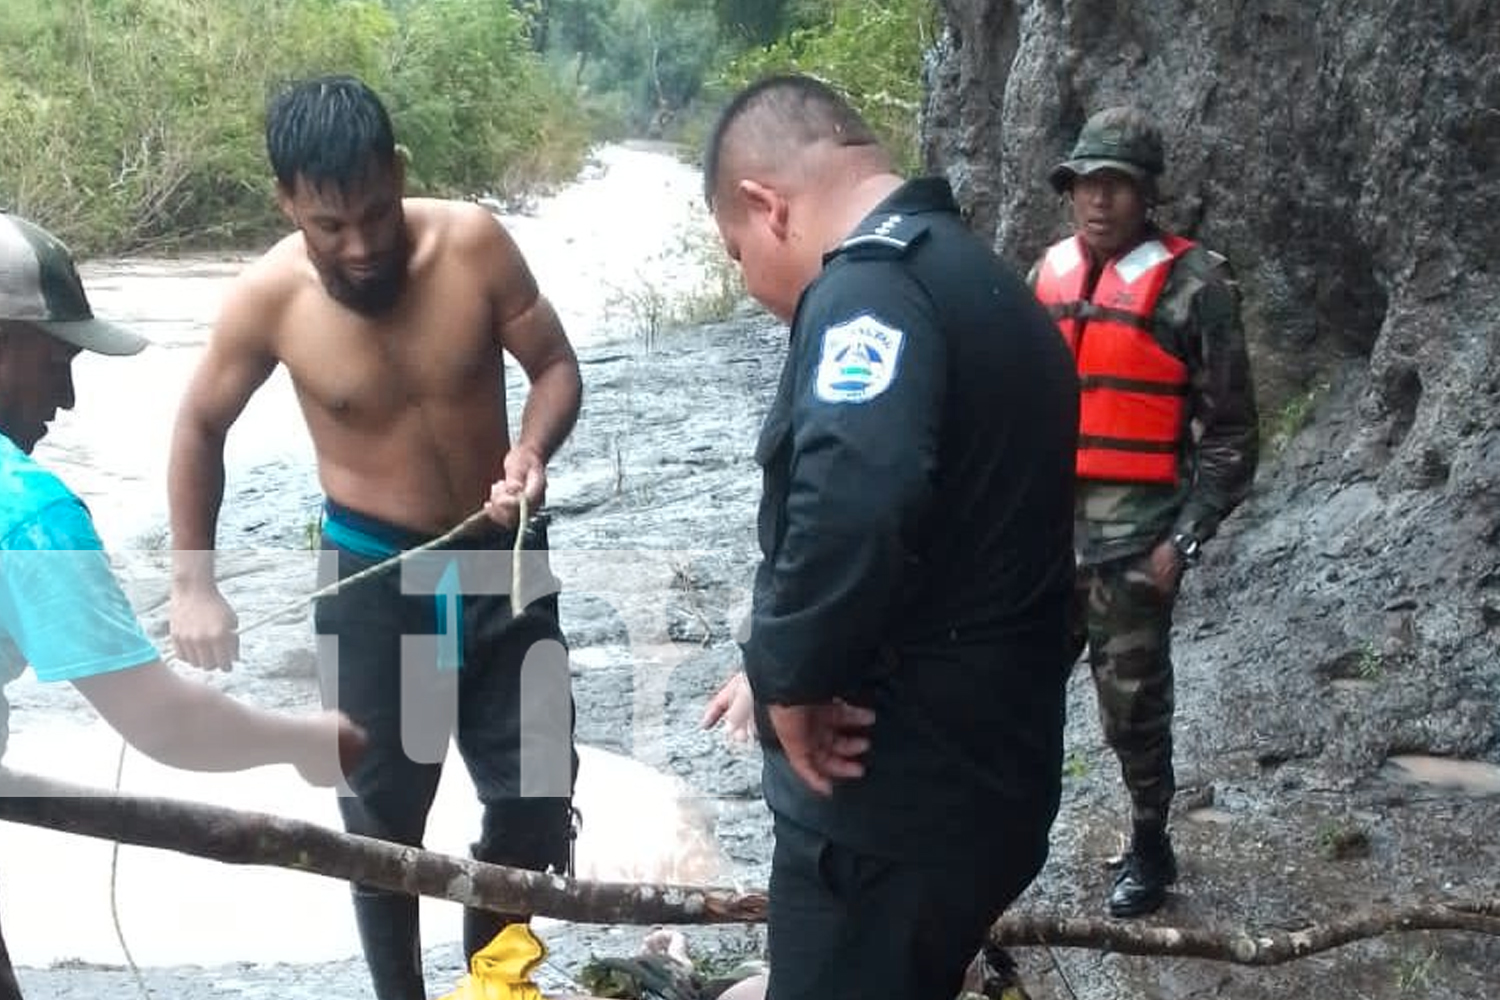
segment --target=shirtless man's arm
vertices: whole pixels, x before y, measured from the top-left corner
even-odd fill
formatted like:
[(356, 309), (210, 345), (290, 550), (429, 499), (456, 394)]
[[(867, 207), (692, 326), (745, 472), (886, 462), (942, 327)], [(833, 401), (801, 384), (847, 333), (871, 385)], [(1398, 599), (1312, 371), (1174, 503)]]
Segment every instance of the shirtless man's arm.
[(504, 479), (494, 485), (488, 507), (491, 516), (503, 525), (514, 526), (519, 518), (519, 496), (524, 492), (529, 508), (536, 509), (545, 499), (546, 464), (572, 431), (581, 405), (582, 383), (577, 359), (551, 303), (540, 294), (533, 277), (512, 238), (497, 224), (493, 235), (484, 238), (486, 259), (494, 259), (493, 310), (497, 343), (518, 361), (530, 383), (519, 432), (504, 458)]
[(173, 567), (170, 625), (177, 656), (200, 668), (229, 670), (239, 654), (236, 616), (219, 591), (214, 576), (215, 533), (225, 483), (224, 444), (229, 429), (277, 364), (265, 331), (275, 328), (266, 311), (267, 291), (254, 281), (236, 285), (223, 307), (209, 339), (208, 348), (185, 392), (174, 426), (169, 462), (168, 481)]

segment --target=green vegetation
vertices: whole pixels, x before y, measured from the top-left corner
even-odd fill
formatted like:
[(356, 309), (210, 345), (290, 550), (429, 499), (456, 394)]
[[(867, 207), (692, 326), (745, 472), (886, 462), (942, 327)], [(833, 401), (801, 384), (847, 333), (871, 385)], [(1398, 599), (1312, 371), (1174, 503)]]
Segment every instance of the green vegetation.
[(762, 73), (795, 70), (814, 74), (848, 93), (910, 168), (916, 164), (922, 52), (931, 41), (935, 13), (929, 0), (546, 0), (154, 0), (6, 0), (0, 42), (0, 205), (41, 222), (85, 254), (252, 242), (285, 227), (275, 210), (262, 136), (264, 99), (285, 80), (343, 71), (361, 76), (388, 100), (400, 140), (409, 149), (413, 190), (450, 196), (491, 195), (506, 201), (573, 176), (592, 141), (634, 135), (697, 143), (708, 120), (731, 89)]
[(676, 324), (690, 327), (724, 320), (732, 315), (737, 305), (745, 299), (746, 293), (739, 267), (727, 256), (718, 238), (706, 232), (695, 232), (684, 237), (685, 254), (691, 259), (701, 261), (704, 275), (703, 281), (694, 287), (692, 293), (681, 298), (675, 305), (673, 319)]
[(403, 20), (404, 30), (390, 67), (391, 102), (396, 130), (411, 153), (410, 165), (419, 186), (462, 195), (491, 189), (514, 190), (520, 178), (546, 173), (546, 164), (533, 161), (536, 151), (548, 149), (552, 120), (566, 118), (566, 111), (534, 57), (520, 13), (507, 6), (470, 0), (430, 0), (410, 7)]
[(738, 267), (727, 255), (716, 237), (708, 230), (689, 226), (678, 234), (672, 256), (697, 269), (702, 279), (682, 287), (671, 288), (638, 270), (633, 280), (623, 286), (611, 286), (605, 312), (625, 325), (648, 352), (654, 348), (662, 334), (724, 320), (731, 316), (746, 295)]
[(534, 38), (559, 77), (572, 81), (604, 130), (685, 141), (696, 154), (710, 116), (733, 89), (767, 73), (798, 71), (814, 75), (845, 91), (896, 151), (904, 167), (913, 167), (918, 161), (916, 129), (921, 96), (921, 56), (933, 38), (937, 10), (932, 0), (868, 0), (859, 4), (834, 0), (527, 0)]
[(1352, 819), (1328, 820), (1318, 828), (1317, 839), (1319, 853), (1325, 860), (1334, 861), (1367, 857), (1370, 853), (1371, 847), (1368, 834)]
[(1406, 950), (1395, 962), (1395, 979), (1398, 990), (1403, 994), (1425, 996), (1431, 991), (1433, 975), (1440, 956), (1436, 947), (1416, 950)]
[(1267, 443), (1272, 454), (1280, 454), (1297, 434), (1309, 424), (1318, 405), (1331, 388), (1327, 381), (1316, 381), (1286, 401), (1281, 408), (1263, 419), (1260, 431), (1261, 440)]
[(903, 171), (914, 172), (921, 163), (917, 130), (922, 94), (921, 66), (923, 54), (932, 44), (937, 18), (932, 0), (886, 0), (870, 3), (831, 3), (824, 19), (794, 31), (769, 47), (744, 54), (731, 62), (722, 82), (737, 86), (771, 72), (800, 72), (816, 76), (845, 92), (894, 151)]
[(1371, 681), (1380, 679), (1384, 672), (1384, 655), (1373, 640), (1365, 640), (1360, 647), (1355, 668), (1355, 672), (1360, 679)]
[(295, 77), (334, 72), (357, 73), (389, 99), (400, 137), (411, 150), (415, 187), (435, 192), (512, 194), (514, 187), (572, 176), (588, 143), (583, 118), (553, 83), (529, 45), (522, 19), (507, 7), (483, 0), (424, 0), (392, 7), (364, 0), (69, 0), (7, 0), (0, 37), (0, 204), (45, 224), (82, 252), (120, 251), (183, 244), (228, 244), (278, 228), (261, 136), (265, 98), (280, 84)]

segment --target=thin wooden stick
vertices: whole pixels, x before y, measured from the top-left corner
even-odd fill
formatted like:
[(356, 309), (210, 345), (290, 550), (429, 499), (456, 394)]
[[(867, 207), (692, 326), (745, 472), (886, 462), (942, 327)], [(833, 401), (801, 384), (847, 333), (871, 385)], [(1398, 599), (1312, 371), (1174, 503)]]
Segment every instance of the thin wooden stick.
[(1347, 918), (1294, 931), (1257, 932), (1248, 930), (1204, 927), (1186, 928), (1155, 926), (1095, 919), (1061, 918), (1019, 913), (1002, 917), (991, 930), (991, 941), (1003, 947), (1045, 946), (1076, 948), (1146, 956), (1202, 959), (1248, 966), (1278, 965), (1388, 933), (1418, 931), (1461, 931), (1500, 937), (1500, 917), (1495, 916), (1496, 901), (1457, 901), (1362, 911)]

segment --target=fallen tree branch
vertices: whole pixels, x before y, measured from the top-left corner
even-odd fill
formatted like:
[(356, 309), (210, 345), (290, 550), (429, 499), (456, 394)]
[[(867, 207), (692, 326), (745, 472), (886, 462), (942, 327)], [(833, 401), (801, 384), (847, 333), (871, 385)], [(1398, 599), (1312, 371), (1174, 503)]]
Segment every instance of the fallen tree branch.
[(484, 863), (340, 832), (299, 820), (171, 799), (115, 794), (0, 768), (0, 819), (124, 843), (169, 850), (233, 864), (277, 866), (392, 890), (439, 898), (498, 912), (538, 914), (578, 923), (625, 924), (759, 923), (765, 921), (765, 896), (714, 888), (584, 881)]
[[(174, 851), (234, 864), (277, 866), (502, 912), (527, 912), (573, 922), (626, 925), (737, 923), (763, 923), (768, 906), (764, 893), (718, 888), (584, 881), (493, 865), (344, 833), (302, 821), (178, 800), (116, 794), (0, 769), (0, 818), (97, 838)], [(1281, 964), (1387, 933), (1433, 930), (1461, 931), (1500, 937), (1500, 900), (1442, 902), (1372, 910), (1299, 930), (1266, 932), (1200, 927), (1190, 929), (1025, 913), (1005, 915), (991, 930), (992, 941), (1003, 947), (1047, 946), (1090, 949), (1136, 955), (1203, 959), (1245, 965)]]
[(1045, 946), (1079, 948), (1135, 955), (1193, 958), (1253, 966), (1278, 965), (1388, 933), (1427, 930), (1457, 930), (1500, 937), (1500, 900), (1474, 903), (1454, 902), (1363, 911), (1345, 919), (1292, 931), (1254, 932), (1242, 929), (1165, 927), (1091, 919), (1045, 917), (1033, 914), (1013, 914), (1002, 917), (991, 929), (991, 941), (1003, 947)]

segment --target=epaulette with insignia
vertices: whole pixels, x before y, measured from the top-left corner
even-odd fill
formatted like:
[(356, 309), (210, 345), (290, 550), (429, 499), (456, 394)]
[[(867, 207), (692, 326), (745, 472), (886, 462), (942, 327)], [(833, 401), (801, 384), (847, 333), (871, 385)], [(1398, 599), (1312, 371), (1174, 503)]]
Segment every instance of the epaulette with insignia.
[(928, 223), (921, 215), (890, 214), (872, 217), (853, 234), (839, 245), (828, 259), (849, 253), (861, 257), (901, 257), (925, 235), (929, 227)]

